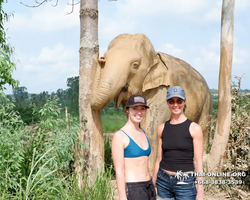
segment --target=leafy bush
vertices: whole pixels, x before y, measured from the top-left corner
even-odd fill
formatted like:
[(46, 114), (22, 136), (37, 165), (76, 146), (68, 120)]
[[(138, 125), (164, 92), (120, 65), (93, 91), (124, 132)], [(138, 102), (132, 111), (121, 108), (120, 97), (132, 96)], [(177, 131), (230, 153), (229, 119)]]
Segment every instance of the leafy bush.
[(23, 158), (24, 152), (23, 145), (21, 142), (25, 135), (23, 129), (23, 123), (20, 117), (16, 111), (14, 111), (14, 104), (9, 101), (6, 97), (2, 95), (0, 107), (0, 153), (1, 151), (0, 158), (0, 191), (9, 190), (14, 190), (17, 186), (17, 182), (18, 182), (22, 172), (21, 165)]
[(111, 150), (111, 140), (109, 138), (105, 138), (104, 142), (105, 158), (105, 163), (108, 169), (111, 170), (112, 179), (116, 178), (115, 177), (115, 171), (113, 163), (112, 155)]
[[(229, 138), (226, 149), (225, 154), (221, 163), (220, 170), (223, 172), (232, 172), (230, 173), (237, 172), (248, 171), (248, 175), (250, 171), (249, 165), (250, 161), (250, 101), (250, 97), (246, 96), (239, 96), (240, 86), (240, 81), (238, 85), (234, 83), (232, 84), (231, 93), (232, 100), (231, 101), (231, 125), (230, 129)], [(226, 190), (231, 197), (235, 196), (239, 197), (243, 190), (250, 191), (250, 175), (244, 178), (240, 177), (231, 177), (231, 179), (243, 179), (244, 184), (236, 186), (228, 185), (217, 185), (219, 187)], [(212, 122), (212, 126), (211, 133), (214, 134), (215, 130), (216, 122), (216, 115)]]
[[(250, 97), (245, 97), (239, 96), (239, 90), (240, 90), (238, 86), (234, 84), (232, 87), (232, 119), (228, 144), (227, 143), (226, 156), (227, 158), (224, 164), (222, 169), (226, 171), (232, 171), (230, 172), (237, 171), (250, 171), (249, 165), (250, 161), (250, 108)], [(244, 179), (245, 186), (244, 189), (250, 190), (250, 176)], [(235, 177), (238, 178), (240, 177)]]
[(16, 111), (13, 103), (5, 99), (4, 103), (0, 104), (0, 160), (0, 199), (74, 199), (94, 199), (111, 199), (113, 194), (112, 187), (110, 183), (112, 167), (107, 167), (106, 171), (98, 174), (94, 185), (89, 185), (87, 176), (84, 189), (80, 190), (78, 186), (78, 182), (72, 168), (74, 151), (80, 146), (86, 147), (78, 141), (78, 135), (80, 128), (78, 119), (69, 116), (68, 121), (68, 126), (64, 117), (60, 115), (60, 112), (56, 97), (48, 100), (43, 107), (35, 113), (43, 121), (31, 127), (24, 127), (22, 120)]
[(216, 100), (213, 99), (212, 102), (212, 109), (213, 107), (212, 111), (213, 110), (212, 114), (213, 116), (217, 116), (218, 108), (218, 99)]
[[(5, 193), (14, 193), (20, 189), (27, 187), (30, 174), (47, 174), (46, 172), (54, 170), (59, 170), (63, 174), (68, 174), (69, 162), (73, 160), (73, 151), (72, 147), (76, 140), (77, 133), (79, 130), (79, 125), (72, 119), (70, 119), (71, 124), (71, 128), (67, 129), (66, 122), (56, 114), (55, 100), (48, 101), (46, 105), (40, 110), (40, 112), (44, 120), (39, 124), (34, 127), (31, 131), (24, 127), (19, 115), (14, 110), (14, 104), (9, 102), (7, 99), (5, 104), (1, 104), (0, 109), (1, 122), (0, 131), (0, 146), (1, 152), (0, 156), (1, 160), (0, 167), (1, 174), (0, 175), (0, 191), (5, 191)], [(33, 168), (33, 162), (37, 162), (39, 160), (35, 168)], [(50, 149), (55, 150), (45, 154)]]
[(127, 118), (123, 110), (121, 109), (108, 108), (106, 112), (105, 110), (105, 114), (102, 114), (101, 116), (103, 127), (103, 132), (106, 133), (111, 133), (115, 132), (121, 128), (123, 126), (124, 126), (127, 120)]

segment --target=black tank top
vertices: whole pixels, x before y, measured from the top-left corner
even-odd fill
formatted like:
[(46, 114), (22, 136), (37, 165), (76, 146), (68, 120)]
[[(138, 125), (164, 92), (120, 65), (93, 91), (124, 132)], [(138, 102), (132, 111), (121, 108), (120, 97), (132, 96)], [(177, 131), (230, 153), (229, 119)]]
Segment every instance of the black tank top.
[(191, 121), (187, 119), (187, 120), (179, 124), (170, 124), (170, 121), (165, 122), (165, 125), (162, 134), (162, 148), (163, 154), (162, 159), (160, 163), (160, 167), (163, 169), (176, 172), (177, 171), (182, 170), (182, 172), (193, 171), (194, 171), (193, 156), (194, 156), (193, 145), (193, 139), (190, 134), (189, 128), (192, 121)]

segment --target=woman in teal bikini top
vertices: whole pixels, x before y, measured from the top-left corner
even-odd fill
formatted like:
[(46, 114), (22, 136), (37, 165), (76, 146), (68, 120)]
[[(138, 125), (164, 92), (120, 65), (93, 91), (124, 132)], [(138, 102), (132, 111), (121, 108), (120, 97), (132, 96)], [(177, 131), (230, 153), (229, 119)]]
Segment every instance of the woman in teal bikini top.
[[(149, 156), (151, 152), (151, 149), (150, 144), (148, 138), (145, 133), (145, 136), (147, 138), (148, 144), (148, 148), (145, 150), (140, 147), (125, 131), (121, 130), (119, 130), (125, 133), (128, 137), (129, 138), (129, 142), (128, 146), (124, 149), (124, 158), (134, 158), (142, 156)], [(142, 130), (144, 133), (146, 132), (143, 130)]]
[(139, 95), (132, 95), (128, 100), (126, 106), (126, 112), (128, 119), (126, 124), (119, 130), (114, 134), (112, 142), (112, 156), (115, 169), (116, 173), (116, 177), (119, 200), (156, 200), (156, 194), (148, 167), (148, 157), (151, 153), (151, 149), (150, 144), (145, 132), (139, 126), (146, 113), (146, 109), (149, 108), (146, 103), (146, 99)]

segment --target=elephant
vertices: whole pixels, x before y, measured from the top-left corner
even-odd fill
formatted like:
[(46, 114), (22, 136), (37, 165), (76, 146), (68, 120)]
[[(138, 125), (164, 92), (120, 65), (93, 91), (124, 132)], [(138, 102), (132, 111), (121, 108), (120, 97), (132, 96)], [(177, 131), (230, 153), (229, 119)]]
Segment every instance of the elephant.
[(200, 73), (183, 60), (161, 52), (156, 52), (149, 39), (143, 34), (121, 34), (111, 41), (103, 57), (99, 57), (93, 58), (92, 65), (92, 74), (93, 80), (90, 106), (95, 110), (100, 110), (106, 107), (114, 98), (115, 107), (119, 107), (120, 104), (125, 107), (127, 99), (134, 94), (139, 94), (146, 98), (149, 108), (144, 119), (141, 123), (141, 127), (148, 133), (148, 137), (150, 142), (152, 151), (149, 160), (149, 168), (151, 172), (153, 171), (157, 150), (157, 127), (170, 118), (170, 112), (166, 100), (167, 89), (172, 86), (180, 86), (185, 89), (186, 97), (186, 104), (185, 115), (191, 120), (197, 123), (202, 127), (205, 147), (208, 143), (208, 125), (210, 120), (212, 108), (212, 98), (207, 83)]

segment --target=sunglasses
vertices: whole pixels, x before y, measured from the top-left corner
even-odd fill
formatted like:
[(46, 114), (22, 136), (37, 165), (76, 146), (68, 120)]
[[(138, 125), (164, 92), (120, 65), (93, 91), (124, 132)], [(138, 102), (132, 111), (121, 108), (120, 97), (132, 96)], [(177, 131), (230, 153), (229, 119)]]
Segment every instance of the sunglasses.
[(171, 105), (174, 105), (175, 103), (179, 104), (179, 105), (183, 103), (183, 100), (181, 99), (177, 99), (176, 101), (172, 99), (171, 99), (167, 102)]

